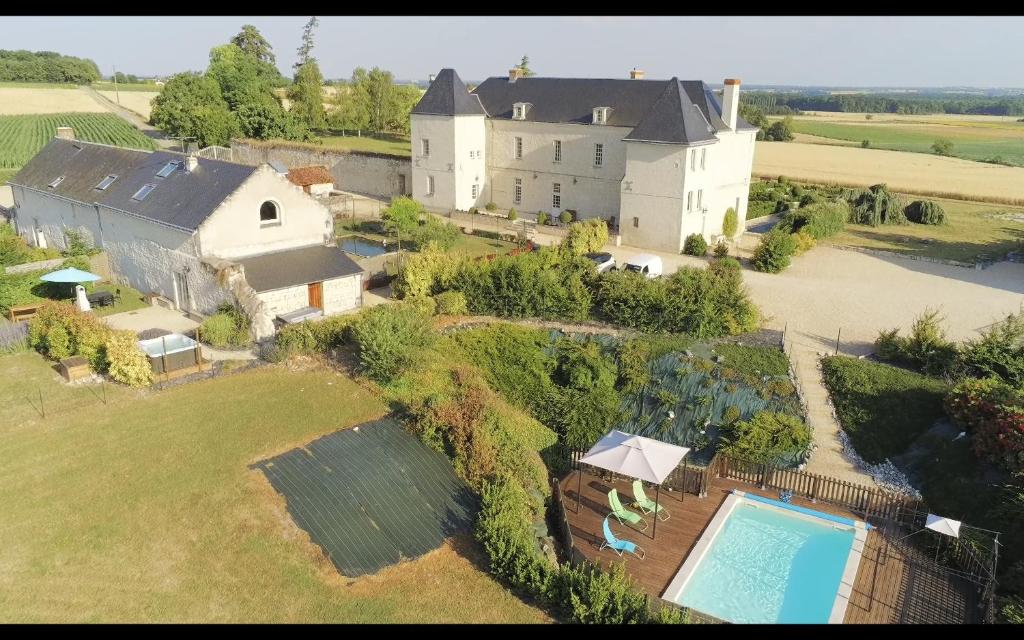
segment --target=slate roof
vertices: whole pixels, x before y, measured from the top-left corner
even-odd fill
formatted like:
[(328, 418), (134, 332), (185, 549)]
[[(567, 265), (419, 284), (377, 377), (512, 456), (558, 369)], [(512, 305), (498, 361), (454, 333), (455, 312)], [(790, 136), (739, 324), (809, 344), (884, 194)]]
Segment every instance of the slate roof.
[(303, 187), (318, 184), (334, 184), (334, 179), (327, 167), (322, 165), (316, 165), (314, 166), (300, 167), (294, 168), (288, 171), (287, 176), (288, 180), (294, 184)]
[(352, 275), (363, 272), (362, 268), (337, 247), (315, 245), (307, 247), (276, 252), (245, 258), (238, 260), (244, 267), (246, 281), (258, 292), (262, 292), (319, 282)]
[[(488, 116), (497, 119), (511, 119), (514, 103), (529, 103), (524, 120), (535, 122), (591, 124), (595, 107), (611, 107), (606, 125), (632, 128), (625, 139), (682, 144), (698, 144), (712, 141), (717, 131), (728, 129), (721, 117), (721, 107), (711, 88), (702, 81), (609, 79), (551, 78), (520, 78), (513, 82), (505, 77), (491, 77), (480, 84), (470, 96), (476, 96)], [(453, 70), (444, 68), (412, 113), (451, 115), (457, 111), (442, 103), (442, 98), (452, 103), (451, 80), (457, 80), (460, 88), (464, 87)], [(738, 118), (737, 129), (754, 129), (746, 120)], [(462, 92), (454, 92), (455, 97), (460, 97)]]
[(465, 85), (454, 70), (449, 67), (441, 70), (417, 104), (412, 110), (412, 114), (429, 115), (487, 115), (478, 96), (469, 93)]
[[(193, 172), (184, 171), (182, 155), (163, 151), (150, 152), (126, 149), (79, 141), (54, 138), (13, 177), (9, 182), (91, 204), (95, 203), (124, 211), (137, 216), (186, 231), (195, 231), (223, 201), (235, 191), (256, 171), (257, 167), (201, 158)], [(180, 164), (167, 178), (155, 177), (158, 171), (171, 161)], [(131, 197), (145, 184), (157, 185), (141, 202)], [(94, 188), (106, 175), (118, 175), (117, 179), (104, 191)], [(66, 176), (57, 187), (51, 188), (47, 185), (60, 175)]]

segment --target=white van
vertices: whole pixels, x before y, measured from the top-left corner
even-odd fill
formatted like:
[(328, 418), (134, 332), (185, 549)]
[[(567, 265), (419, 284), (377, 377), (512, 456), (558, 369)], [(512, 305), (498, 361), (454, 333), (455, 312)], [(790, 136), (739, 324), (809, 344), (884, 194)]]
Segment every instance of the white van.
[(650, 254), (638, 254), (626, 260), (623, 266), (624, 270), (641, 273), (646, 277), (652, 279), (660, 277), (663, 272), (662, 259), (658, 256)]

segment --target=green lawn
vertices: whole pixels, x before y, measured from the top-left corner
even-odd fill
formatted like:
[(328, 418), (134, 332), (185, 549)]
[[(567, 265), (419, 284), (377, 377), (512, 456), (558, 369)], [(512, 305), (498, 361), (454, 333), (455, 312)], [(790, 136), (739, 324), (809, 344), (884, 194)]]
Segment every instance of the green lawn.
[(408, 137), (392, 135), (383, 135), (376, 137), (366, 134), (361, 136), (351, 135), (344, 136), (340, 135), (322, 136), (323, 147), (355, 151), (363, 151), (397, 155), (407, 157), (411, 156), (411, 143)]
[[(506, 253), (517, 246), (513, 243), (494, 239), (479, 235), (460, 234), (450, 252), (460, 252), (475, 257), (492, 254), (501, 254)], [(386, 240), (390, 243), (395, 241), (394, 236), (386, 236), (361, 230), (358, 222), (354, 225), (350, 223), (339, 223), (336, 227), (336, 233), (338, 237), (356, 235), (378, 241)]]
[[(847, 224), (845, 231), (829, 239), (833, 244), (885, 250), (903, 254), (973, 263), (988, 258), (997, 258), (1012, 250), (1024, 248), (1024, 209), (1006, 206), (951, 200), (933, 199), (943, 207), (947, 215), (947, 223), (943, 225), (922, 225), (918, 224), (871, 226)], [(911, 196), (904, 196), (908, 202), (918, 198)], [(1020, 221), (1009, 218), (1015, 215)]]
[(945, 415), (941, 404), (948, 385), (939, 380), (889, 365), (842, 356), (824, 358), (822, 365), (823, 380), (830, 393), (840, 425), (849, 436), (856, 451), (868, 462), (877, 463), (889, 457), (903, 453), (911, 443)]
[[(107, 385), (107, 405), (89, 389), (62, 386), (42, 356), (29, 352), (0, 358), (0, 419), (0, 504), (5, 505), (0, 534), (0, 622), (539, 622), (545, 615), (517, 599), (480, 570), (476, 547), (465, 538), (417, 560), (352, 583), (340, 577), (289, 518), (283, 500), (249, 464), (338, 429), (378, 417), (387, 410), (382, 400), (341, 374), (324, 370), (298, 371), (273, 366), (194, 383), (159, 392), (143, 392)], [(44, 420), (28, 400), (40, 392), (55, 407)]]
[(119, 313), (137, 310), (149, 306), (146, 302), (142, 293), (126, 285), (107, 283), (101, 283), (94, 286), (94, 291), (108, 291), (113, 293), (120, 289), (120, 300), (111, 306), (101, 307), (93, 307), (94, 311), (97, 316), (104, 316)]
[(872, 148), (925, 153), (933, 153), (930, 146), (938, 139), (943, 138), (953, 142), (952, 154), (957, 157), (979, 161), (997, 157), (1015, 165), (1024, 166), (1024, 124), (1010, 123), (1002, 127), (972, 126), (970, 122), (957, 125), (926, 123), (891, 123), (866, 125), (817, 122), (802, 120), (793, 120), (793, 131), (828, 138), (859, 143), (865, 139), (869, 140)]

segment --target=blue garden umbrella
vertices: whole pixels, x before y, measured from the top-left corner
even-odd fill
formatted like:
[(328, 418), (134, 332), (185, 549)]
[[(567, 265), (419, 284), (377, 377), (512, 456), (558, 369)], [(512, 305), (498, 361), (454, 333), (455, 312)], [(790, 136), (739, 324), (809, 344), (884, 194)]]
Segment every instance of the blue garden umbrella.
[(95, 282), (102, 279), (101, 276), (75, 268), (67, 268), (43, 275), (40, 279), (47, 282), (70, 283)]

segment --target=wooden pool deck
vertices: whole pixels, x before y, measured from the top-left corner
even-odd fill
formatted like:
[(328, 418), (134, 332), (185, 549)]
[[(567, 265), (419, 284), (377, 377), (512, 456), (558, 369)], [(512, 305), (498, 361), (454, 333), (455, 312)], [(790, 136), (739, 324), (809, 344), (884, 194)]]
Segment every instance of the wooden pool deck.
[[(651, 516), (646, 516), (649, 527), (643, 532), (612, 519), (611, 528), (616, 537), (634, 542), (647, 552), (644, 561), (626, 553), (621, 560), (612, 550), (598, 550), (603, 541), (602, 521), (609, 512), (607, 494), (614, 486), (625, 505), (632, 501), (631, 480), (613, 480), (583, 472), (579, 496), (577, 472), (571, 472), (559, 484), (573, 547), (584, 557), (607, 568), (613, 562), (624, 562), (626, 571), (640, 587), (652, 597), (659, 599), (732, 489), (778, 499), (778, 491), (761, 491), (756, 485), (720, 478), (712, 478), (706, 497), (662, 491), (660, 503), (670, 514), (668, 521), (658, 521), (656, 530)], [(868, 534), (844, 622), (857, 624), (932, 623), (959, 624), (977, 622), (979, 618), (976, 589), (970, 583), (944, 573), (915, 549), (898, 541), (899, 534), (889, 536), (884, 529), (873, 529)], [(836, 506), (793, 497), (792, 503), (847, 518), (860, 519), (856, 514)], [(654, 499), (654, 491), (647, 490), (648, 498)]]

